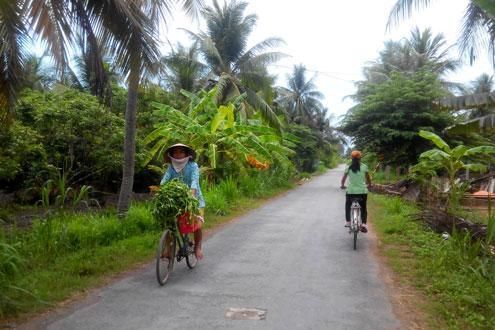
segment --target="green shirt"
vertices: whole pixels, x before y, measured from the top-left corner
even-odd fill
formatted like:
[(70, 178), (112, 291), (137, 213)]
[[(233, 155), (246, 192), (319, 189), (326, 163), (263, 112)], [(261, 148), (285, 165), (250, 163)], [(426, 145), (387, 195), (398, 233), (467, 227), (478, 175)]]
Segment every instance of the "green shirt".
[(345, 172), (348, 176), (349, 182), (347, 190), (347, 194), (367, 194), (368, 192), (366, 181), (366, 174), (368, 171), (368, 166), (362, 163), (360, 165), (360, 170), (355, 173), (347, 167)]

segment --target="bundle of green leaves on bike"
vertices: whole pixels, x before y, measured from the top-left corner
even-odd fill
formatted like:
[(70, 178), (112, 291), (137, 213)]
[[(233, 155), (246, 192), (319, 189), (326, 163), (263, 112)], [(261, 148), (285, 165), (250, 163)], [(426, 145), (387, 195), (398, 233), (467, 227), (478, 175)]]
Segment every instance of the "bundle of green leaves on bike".
[(176, 221), (176, 217), (187, 212), (191, 215), (194, 215), (198, 213), (198, 207), (199, 203), (198, 200), (191, 195), (190, 188), (185, 184), (178, 180), (171, 180), (162, 185), (154, 197), (152, 214), (156, 221), (163, 227), (175, 229)]

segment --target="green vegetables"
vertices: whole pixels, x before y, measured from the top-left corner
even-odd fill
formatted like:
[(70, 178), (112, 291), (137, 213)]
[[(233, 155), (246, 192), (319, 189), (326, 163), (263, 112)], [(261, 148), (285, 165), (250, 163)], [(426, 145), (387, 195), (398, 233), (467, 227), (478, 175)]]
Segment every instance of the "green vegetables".
[(190, 214), (198, 214), (198, 200), (191, 195), (190, 189), (187, 185), (176, 179), (167, 182), (161, 186), (159, 191), (156, 194), (154, 198), (154, 203), (152, 211), (152, 215), (159, 224), (170, 228), (175, 228), (175, 221), (178, 216), (186, 212)]

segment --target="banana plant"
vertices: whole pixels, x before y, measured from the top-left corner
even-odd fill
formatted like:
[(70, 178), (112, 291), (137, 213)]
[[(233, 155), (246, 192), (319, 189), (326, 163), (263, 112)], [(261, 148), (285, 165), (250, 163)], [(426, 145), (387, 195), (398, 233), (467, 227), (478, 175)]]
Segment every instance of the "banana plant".
[[(247, 158), (250, 154), (262, 161), (271, 162), (275, 161), (285, 166), (291, 166), (288, 157), (294, 153), (292, 149), (293, 145), (288, 136), (280, 135), (277, 130), (266, 125), (260, 120), (251, 119), (247, 120), (238, 114), (233, 103), (217, 106), (214, 99), (215, 92), (202, 92), (198, 95), (189, 93), (184, 93), (190, 100), (190, 105), (185, 113), (166, 105), (156, 103), (152, 105), (157, 108), (156, 113), (161, 122), (155, 125), (156, 129), (146, 137), (144, 142), (152, 147), (144, 162), (149, 163), (154, 157), (161, 159), (166, 148), (173, 143), (180, 142), (188, 144), (196, 151), (198, 158), (202, 161), (202, 165), (206, 165), (206, 170), (214, 170), (220, 167), (233, 171), (245, 172), (248, 166)], [(153, 167), (161, 172), (164, 169)]]
[(413, 173), (422, 173), (432, 177), (438, 170), (444, 170), (447, 174), (450, 187), (448, 203), (448, 206), (454, 206), (459, 200), (461, 191), (463, 191), (461, 183), (457, 181), (457, 174), (462, 170), (469, 170), (475, 172), (482, 172), (487, 170), (487, 166), (482, 162), (476, 162), (475, 159), (480, 159), (488, 160), (487, 154), (495, 154), (495, 146), (479, 146), (471, 148), (461, 145), (452, 148), (440, 137), (434, 133), (421, 130), (418, 135), (430, 141), (435, 144), (436, 148), (427, 151), (422, 153), (419, 158), (419, 163), (412, 168)]

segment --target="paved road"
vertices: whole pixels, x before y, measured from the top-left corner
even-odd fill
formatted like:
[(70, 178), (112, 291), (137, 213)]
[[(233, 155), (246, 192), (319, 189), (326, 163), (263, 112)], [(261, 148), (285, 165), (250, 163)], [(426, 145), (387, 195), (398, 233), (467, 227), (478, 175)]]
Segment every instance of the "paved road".
[[(401, 327), (391, 310), (391, 305), (378, 274), (378, 266), (370, 251), (370, 238), (366, 235), (359, 236), (358, 251), (352, 251), (351, 238), (343, 226), (344, 193), (338, 189), (342, 168), (320, 176), (234, 221), (210, 237), (204, 244), (205, 258), (194, 270), (189, 270), (183, 262), (177, 264), (168, 283), (163, 287), (158, 286), (152, 264), (140, 273), (122, 280), (102, 290), (81, 307), (44, 326), (50, 329), (217, 329), (393, 329)], [(262, 320), (234, 320), (226, 318), (225, 313), (230, 307), (243, 308), (256, 308), (266, 310), (266, 318)]]

